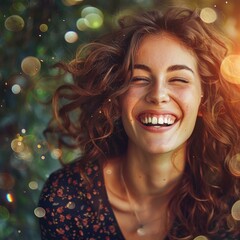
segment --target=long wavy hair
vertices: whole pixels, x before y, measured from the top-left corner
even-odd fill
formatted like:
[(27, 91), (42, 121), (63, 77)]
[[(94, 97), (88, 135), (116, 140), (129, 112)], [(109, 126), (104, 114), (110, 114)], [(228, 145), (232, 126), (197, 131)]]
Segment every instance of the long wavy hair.
[[(201, 105), (202, 116), (198, 117), (195, 128), (188, 142), (187, 153), (187, 162), (184, 175), (169, 205), (169, 212), (175, 218), (175, 223), (168, 234), (169, 239), (190, 239), (201, 234), (211, 238), (217, 234), (222, 229), (227, 232), (237, 233), (236, 223), (231, 216), (231, 206), (239, 197), (239, 163), (240, 127), (240, 88), (224, 79), (220, 71), (220, 66), (228, 51), (223, 35), (211, 24), (204, 23), (199, 16), (199, 11), (180, 8), (170, 8), (164, 13), (158, 10), (152, 10), (124, 17), (119, 20), (119, 28), (95, 41), (80, 48), (75, 59), (69, 63), (58, 63), (59, 67), (72, 74), (74, 80), (74, 84), (67, 84), (58, 88), (53, 98), (54, 116), (58, 126), (55, 130), (59, 133), (59, 143), (80, 149), (84, 155), (78, 159), (84, 165), (97, 159), (103, 162), (112, 157), (120, 155), (126, 152), (128, 138), (121, 123), (121, 107), (119, 103), (119, 97), (128, 90), (134, 63), (134, 57), (143, 38), (148, 35), (166, 32), (178, 38), (189, 48), (194, 52), (197, 59), (199, 73), (201, 77), (204, 96)], [(69, 137), (74, 140), (69, 142)]]

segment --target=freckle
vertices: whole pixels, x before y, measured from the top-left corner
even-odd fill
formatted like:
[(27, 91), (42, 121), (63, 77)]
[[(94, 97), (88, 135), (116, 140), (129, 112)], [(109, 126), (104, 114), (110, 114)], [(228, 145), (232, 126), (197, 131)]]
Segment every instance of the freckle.
[(166, 181), (165, 177), (162, 181)]

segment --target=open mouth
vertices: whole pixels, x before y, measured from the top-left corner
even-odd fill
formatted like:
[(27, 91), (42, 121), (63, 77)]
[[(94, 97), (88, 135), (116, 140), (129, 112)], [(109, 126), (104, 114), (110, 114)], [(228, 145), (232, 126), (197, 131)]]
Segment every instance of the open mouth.
[(173, 125), (176, 121), (177, 120), (176, 116), (175, 116), (171, 114), (154, 115), (150, 114), (143, 114), (139, 116), (139, 120), (142, 124), (146, 126), (163, 127), (167, 127)]

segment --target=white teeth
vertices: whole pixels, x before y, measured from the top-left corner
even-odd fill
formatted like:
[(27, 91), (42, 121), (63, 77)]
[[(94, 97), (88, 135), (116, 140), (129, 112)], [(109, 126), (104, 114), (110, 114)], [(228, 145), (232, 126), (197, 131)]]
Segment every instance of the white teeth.
[(152, 120), (152, 124), (157, 124), (158, 122), (158, 121), (157, 117), (153, 117)]
[(148, 123), (152, 123), (152, 119), (149, 115), (148, 119)]
[(164, 124), (164, 119), (161, 115), (158, 119), (158, 123), (160, 124)]
[(141, 116), (140, 119), (143, 124), (149, 124), (158, 125), (156, 124), (163, 125), (163, 124), (172, 125), (175, 121), (176, 119), (177, 118), (172, 115), (162, 115), (158, 116), (144, 115), (146, 116)]
[(148, 122), (148, 118), (146, 116), (144, 119), (145, 122), (143, 123), (147, 124)]
[(168, 123), (168, 119), (166, 115), (164, 118), (164, 124), (167, 124)]

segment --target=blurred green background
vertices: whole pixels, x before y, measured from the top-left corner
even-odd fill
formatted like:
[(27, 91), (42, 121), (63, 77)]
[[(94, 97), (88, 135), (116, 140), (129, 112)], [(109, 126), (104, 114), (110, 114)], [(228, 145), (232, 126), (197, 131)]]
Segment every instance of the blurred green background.
[[(59, 157), (63, 158), (65, 162), (71, 161), (78, 153), (71, 151), (60, 152), (57, 145), (47, 143), (43, 135), (43, 131), (46, 127), (51, 117), (51, 111), (50, 98), (56, 87), (65, 82), (71, 82), (71, 76), (66, 76), (62, 79), (55, 77), (58, 73), (50, 66), (59, 61), (70, 61), (75, 55), (76, 50), (79, 45), (90, 41), (113, 28), (116, 24), (116, 18), (121, 15), (127, 13), (129, 8), (148, 8), (155, 7), (164, 8), (170, 5), (197, 7), (202, 9), (211, 8), (215, 12), (217, 17), (216, 21), (220, 21), (226, 33), (236, 44), (237, 52), (240, 38), (240, 1), (210, 0), (191, 0), (187, 1), (175, 0), (84, 0), (1, 0), (0, 5), (0, 240), (17, 239), (30, 239), (39, 240), (38, 218), (42, 213), (37, 207), (38, 198), (44, 182), (51, 172), (60, 167)], [(211, 19), (212, 15), (207, 11), (205, 15)]]

